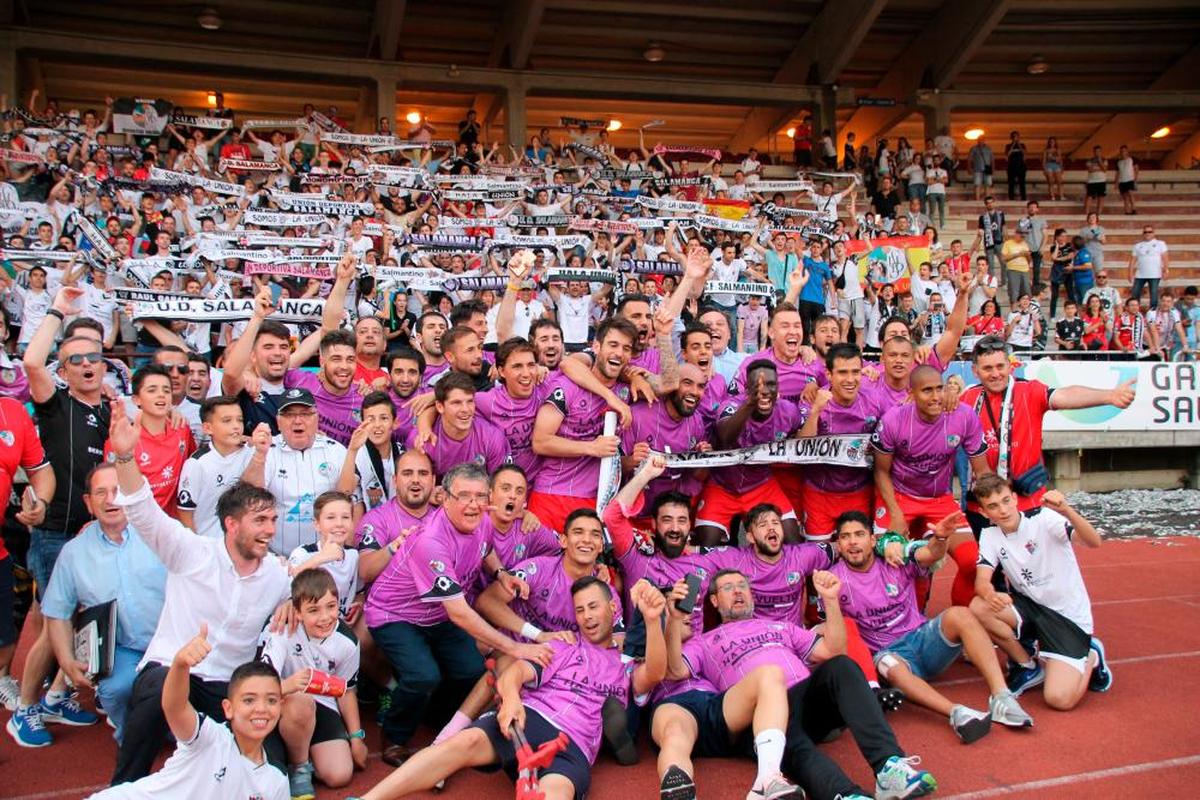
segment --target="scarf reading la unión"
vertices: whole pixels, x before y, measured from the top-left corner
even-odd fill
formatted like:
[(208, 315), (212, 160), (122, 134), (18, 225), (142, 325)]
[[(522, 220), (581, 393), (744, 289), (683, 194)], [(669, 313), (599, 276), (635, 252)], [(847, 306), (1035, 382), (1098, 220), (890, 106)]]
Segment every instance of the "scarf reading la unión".
[(778, 464), (820, 464), (858, 468), (870, 468), (872, 464), (869, 436), (854, 434), (840, 434), (783, 440), (749, 447), (730, 450), (668, 454), (664, 456), (668, 468), (679, 469), (695, 469), (732, 466)]

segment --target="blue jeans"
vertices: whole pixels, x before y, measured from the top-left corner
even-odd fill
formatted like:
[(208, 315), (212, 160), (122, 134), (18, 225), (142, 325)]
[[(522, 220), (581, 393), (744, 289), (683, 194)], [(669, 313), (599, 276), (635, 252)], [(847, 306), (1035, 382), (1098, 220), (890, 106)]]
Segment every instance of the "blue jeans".
[(36, 527), (32, 529), (27, 557), (27, 567), (35, 582), (36, 599), (40, 602), (50, 579), (53, 568), (62, 549), (73, 536), (57, 531), (49, 531)]
[(398, 685), (392, 692), (390, 709), (379, 721), (386, 738), (392, 744), (405, 745), (424, 718), (427, 707), (435, 692), (444, 690), (448, 700), (456, 705), (463, 699), (484, 672), (484, 663), (473, 638), (452, 622), (446, 621), (428, 627), (404, 622), (395, 622), (371, 629), (376, 645), (383, 652), (394, 669)]
[(1157, 308), (1160, 279), (1155, 278), (1151, 279), (1138, 278), (1134, 278), (1130, 296), (1140, 300), (1143, 289), (1148, 285), (1150, 293), (1149, 306), (1152, 309)]
[(102, 704), (105, 712), (115, 727), (114, 738), (119, 744), (122, 742), (126, 715), (134, 681), (137, 676), (137, 666), (144, 653), (134, 649), (118, 646), (115, 651), (113, 670), (108, 677), (99, 681), (96, 693)]
[(968, 499), (970, 495), (970, 462), (964, 448), (960, 447), (956, 450), (955, 459), (955, 473), (960, 484), (960, 506), (964, 512), (966, 511)]

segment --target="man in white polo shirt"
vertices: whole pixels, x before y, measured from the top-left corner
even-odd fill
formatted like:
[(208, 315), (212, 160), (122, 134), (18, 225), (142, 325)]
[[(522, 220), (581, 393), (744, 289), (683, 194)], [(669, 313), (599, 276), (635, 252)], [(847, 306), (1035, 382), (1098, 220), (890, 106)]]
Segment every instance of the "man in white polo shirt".
[(1153, 225), (1145, 224), (1142, 231), (1142, 239), (1132, 246), (1129, 262), (1129, 279), (1132, 285), (1130, 297), (1140, 300), (1144, 287), (1149, 287), (1149, 308), (1156, 309), (1158, 304), (1160, 281), (1167, 281), (1169, 270), (1169, 257), (1166, 243), (1156, 238)]
[[(168, 572), (163, 610), (134, 682), (125, 719), (125, 732), (112, 782), (115, 786), (147, 775), (166, 738), (167, 726), (162, 709), (162, 688), (174, 655), (206, 624), (212, 653), (191, 671), (189, 701), (200, 713), (223, 720), (222, 700), (226, 698), (228, 681), (235, 667), (253, 659), (262, 627), (279, 605), (290, 597), (290, 579), (285, 565), (268, 554), (277, 519), (274, 497), (264, 489), (238, 482), (218, 500), (218, 513), (224, 533), (223, 538), (200, 537), (161, 510), (133, 458), (140, 430), (127, 415), (121, 403), (113, 404), (109, 441), (114, 454), (120, 491), (115, 504), (125, 507), (129, 524), (161, 560)], [(284, 764), (283, 749), (268, 742), (267, 750), (272, 763)]]

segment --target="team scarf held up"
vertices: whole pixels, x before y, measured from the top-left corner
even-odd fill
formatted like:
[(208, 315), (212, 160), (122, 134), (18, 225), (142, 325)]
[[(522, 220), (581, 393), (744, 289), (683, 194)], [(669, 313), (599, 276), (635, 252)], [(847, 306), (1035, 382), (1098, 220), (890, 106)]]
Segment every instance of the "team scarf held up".
[(854, 434), (838, 434), (777, 441), (739, 449), (664, 455), (667, 467), (673, 469), (696, 469), (748, 465), (783, 464), (819, 464), (857, 468), (870, 468), (872, 464), (869, 436)]

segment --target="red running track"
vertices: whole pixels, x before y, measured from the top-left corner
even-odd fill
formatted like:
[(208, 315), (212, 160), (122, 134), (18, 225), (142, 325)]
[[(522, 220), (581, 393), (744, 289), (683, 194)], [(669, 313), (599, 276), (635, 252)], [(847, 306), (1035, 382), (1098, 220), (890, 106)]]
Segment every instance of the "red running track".
[[(959, 744), (944, 719), (910, 706), (889, 717), (903, 746), (939, 779), (939, 797), (957, 799), (1086, 797), (1090, 800), (1157, 797), (1190, 798), (1200, 794), (1200, 697), (1192, 683), (1200, 668), (1200, 539), (1179, 539), (1158, 541), (1109, 541), (1099, 551), (1077, 550), (1093, 602), (1097, 631), (1105, 641), (1116, 679), (1112, 691), (1104, 695), (1088, 695), (1077, 709), (1066, 714), (1049, 710), (1034, 691), (1022, 700), (1036, 726), (1027, 732), (995, 727), (990, 735), (969, 747)], [(0, 796), (20, 800), (74, 800), (102, 787), (110, 775), (116, 748), (105, 725), (84, 729), (51, 726), (56, 744), (40, 750), (19, 749), (7, 735), (0, 736)], [(657, 783), (650, 746), (643, 744), (643, 759), (636, 768), (620, 768), (603, 756), (594, 773), (592, 800), (639, 800), (657, 797)], [(754, 774), (752, 763), (732, 760), (697, 761), (699, 797), (708, 800), (744, 797)], [(502, 776), (466, 772), (452, 777), (444, 793), (421, 797), (447, 800), (512, 797), (511, 784)], [(949, 696), (977, 708), (986, 706), (986, 688), (970, 666), (959, 663), (938, 682)], [(371, 725), (367, 740), (374, 753), (368, 768), (348, 790), (319, 790), (321, 800), (336, 798), (367, 789), (389, 770), (378, 758), (379, 731)], [(861, 785), (870, 786), (871, 776), (848, 735), (827, 747), (830, 753)], [(948, 603), (950, 572), (943, 571), (935, 581), (934, 604)]]

